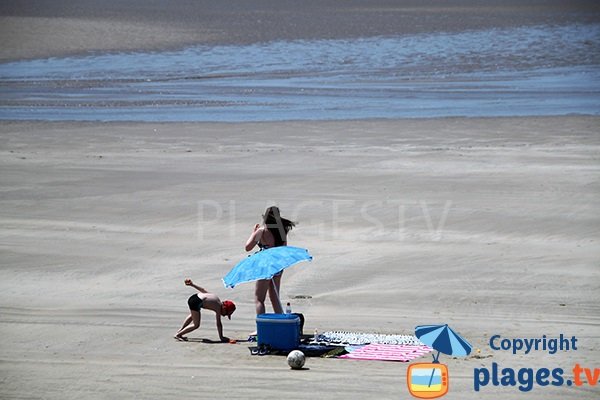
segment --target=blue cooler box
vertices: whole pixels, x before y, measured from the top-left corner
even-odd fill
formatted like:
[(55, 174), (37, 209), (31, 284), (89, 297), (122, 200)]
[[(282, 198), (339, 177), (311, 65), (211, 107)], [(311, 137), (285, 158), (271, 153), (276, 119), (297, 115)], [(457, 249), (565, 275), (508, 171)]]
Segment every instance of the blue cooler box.
[(298, 348), (300, 341), (300, 319), (297, 315), (291, 314), (274, 314), (269, 313), (265, 314), (261, 314), (256, 317), (257, 329), (257, 342), (258, 346), (267, 345), (276, 350), (292, 350)]

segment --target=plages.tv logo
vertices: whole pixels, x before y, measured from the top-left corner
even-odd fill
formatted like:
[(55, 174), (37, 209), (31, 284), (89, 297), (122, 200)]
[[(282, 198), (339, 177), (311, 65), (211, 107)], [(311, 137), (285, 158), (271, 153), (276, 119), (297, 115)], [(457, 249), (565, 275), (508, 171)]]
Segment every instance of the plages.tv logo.
[[(474, 369), (474, 391), (478, 392), (488, 386), (511, 388), (516, 388), (521, 392), (529, 392), (536, 388), (553, 387), (586, 387), (591, 388), (596, 387), (600, 379), (600, 369), (593, 366), (585, 366), (575, 362), (568, 366), (550, 366), (533, 368), (525, 366), (518, 368), (502, 365), (494, 361), (489, 368), (483, 365)], [(559, 352), (575, 352), (579, 351), (578, 339), (575, 335), (570, 336), (561, 333), (558, 337), (552, 337), (546, 336), (529, 338), (525, 337), (507, 338), (497, 334), (490, 337), (489, 342), (490, 349), (494, 351), (504, 351), (512, 354), (525, 356), (534, 352), (542, 352), (551, 356)]]
[(446, 365), (439, 362), (439, 355), (442, 353), (453, 356), (466, 356), (471, 352), (472, 347), (469, 343), (446, 324), (442, 325), (423, 325), (415, 327), (415, 334), (423, 344), (431, 347), (437, 354), (433, 353), (433, 362), (429, 363), (417, 363), (409, 365), (407, 372), (407, 387), (411, 395), (417, 398), (430, 399), (444, 396), (449, 391), (449, 379), (448, 368)]

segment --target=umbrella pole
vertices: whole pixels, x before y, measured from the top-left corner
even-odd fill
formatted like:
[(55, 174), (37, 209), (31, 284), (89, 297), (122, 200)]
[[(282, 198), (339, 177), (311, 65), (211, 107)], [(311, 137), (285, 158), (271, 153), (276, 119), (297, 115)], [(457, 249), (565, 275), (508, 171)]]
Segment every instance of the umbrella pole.
[(435, 367), (434, 369), (433, 367), (432, 372), (429, 382), (428, 387), (431, 387), (432, 382), (435, 371)]
[[(432, 387), (431, 386), (435, 371), (435, 367), (433, 370), (432, 368), (432, 373), (429, 382), (428, 387)], [(433, 356), (434, 360), (433, 363), (435, 364), (440, 362), (438, 360), (440, 352), (438, 350), (437, 357), (435, 355)]]
[(279, 295), (279, 293), (276, 286), (273, 278), (271, 278), (271, 282), (273, 286), (273, 288), (275, 292), (280, 309), (283, 311), (283, 309), (281, 301)]

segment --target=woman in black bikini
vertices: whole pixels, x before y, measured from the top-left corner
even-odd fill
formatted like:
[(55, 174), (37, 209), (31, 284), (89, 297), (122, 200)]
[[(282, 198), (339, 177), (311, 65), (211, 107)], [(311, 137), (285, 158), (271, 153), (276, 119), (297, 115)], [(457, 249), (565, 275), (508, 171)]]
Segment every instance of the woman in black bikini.
[[(263, 216), (263, 224), (256, 224), (252, 233), (246, 243), (245, 247), (246, 251), (250, 251), (257, 245), (262, 249), (287, 245), (287, 233), (296, 225), (291, 221), (281, 217), (278, 207), (273, 206), (268, 208)], [(275, 313), (283, 313), (279, 297), (282, 272), (280, 272), (271, 279), (257, 280), (255, 288), (255, 303), (257, 315), (265, 313), (265, 298), (268, 291), (271, 303)]]

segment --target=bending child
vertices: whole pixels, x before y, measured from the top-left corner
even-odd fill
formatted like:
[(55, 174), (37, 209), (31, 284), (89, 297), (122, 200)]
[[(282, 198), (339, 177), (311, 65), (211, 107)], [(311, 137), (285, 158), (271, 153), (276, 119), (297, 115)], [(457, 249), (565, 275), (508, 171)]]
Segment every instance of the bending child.
[(200, 325), (201, 316), (200, 311), (201, 308), (214, 311), (216, 315), (216, 325), (220, 340), (224, 342), (230, 341), (223, 334), (221, 316), (226, 316), (231, 320), (231, 314), (235, 311), (236, 307), (232, 301), (228, 300), (222, 302), (217, 295), (208, 292), (203, 288), (193, 283), (191, 279), (187, 278), (184, 282), (186, 286), (192, 286), (200, 292), (192, 295), (188, 300), (190, 313), (184, 321), (182, 326), (173, 338), (182, 341), (187, 341), (185, 335), (197, 329)]

